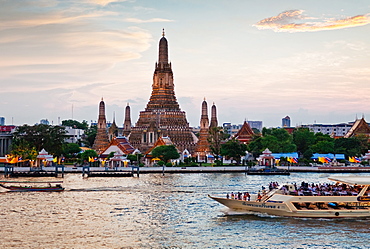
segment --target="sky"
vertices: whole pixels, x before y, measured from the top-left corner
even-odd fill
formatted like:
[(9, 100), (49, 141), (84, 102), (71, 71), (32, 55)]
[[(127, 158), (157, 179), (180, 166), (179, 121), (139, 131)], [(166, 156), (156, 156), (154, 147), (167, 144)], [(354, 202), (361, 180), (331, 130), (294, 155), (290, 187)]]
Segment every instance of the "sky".
[(46, 118), (52, 125), (67, 119), (97, 121), (99, 102), (104, 98), (107, 121), (115, 120), (118, 126), (122, 127), (125, 107), (129, 104), (131, 108), (131, 119), (134, 126), (137, 121), (139, 112), (144, 110), (150, 98), (155, 63), (158, 59), (158, 45), (164, 28), (169, 47), (169, 58), (172, 64), (176, 97), (191, 126), (199, 126), (202, 100), (206, 99), (209, 109), (214, 102), (217, 107), (218, 123), (242, 124), (246, 120), (261, 120), (264, 127), (278, 127), (285, 116), (290, 116), (292, 126), (317, 123), (330, 124), (351, 122), (362, 116), (370, 122), (370, 0), (349, 0), (260, 0), (202, 0), (78, 0), (0, 0), (0, 116), (5, 117), (7, 125), (35, 124)]

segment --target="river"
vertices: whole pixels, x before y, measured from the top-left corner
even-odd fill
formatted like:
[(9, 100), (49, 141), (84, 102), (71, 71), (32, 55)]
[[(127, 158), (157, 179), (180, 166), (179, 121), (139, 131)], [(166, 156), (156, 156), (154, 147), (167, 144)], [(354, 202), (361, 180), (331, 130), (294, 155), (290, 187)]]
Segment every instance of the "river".
[[(370, 240), (369, 219), (355, 220), (283, 218), (260, 214), (226, 215), (222, 212), (227, 208), (207, 197), (208, 194), (218, 194), (234, 191), (247, 191), (254, 193), (274, 180), (280, 183), (295, 182), (328, 182), (329, 174), (311, 173), (293, 173), (289, 176), (248, 176), (242, 173), (224, 174), (220, 173), (198, 174), (143, 174), (138, 177), (116, 178), (95, 178), (83, 179), (80, 174), (65, 174), (63, 186), (67, 189), (59, 193), (15, 192), (1, 192), (0, 226), (1, 248), (369, 248)], [(41, 180), (39, 179), (25, 179), (21, 180)], [(370, 176), (368, 172), (361, 174)], [(351, 174), (334, 174), (338, 175), (353, 175)]]

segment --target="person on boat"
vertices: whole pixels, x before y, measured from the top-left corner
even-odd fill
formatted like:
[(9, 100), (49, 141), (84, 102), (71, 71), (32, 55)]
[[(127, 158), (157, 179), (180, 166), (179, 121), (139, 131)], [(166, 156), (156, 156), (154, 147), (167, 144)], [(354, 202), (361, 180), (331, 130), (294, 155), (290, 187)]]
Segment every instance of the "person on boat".
[(246, 192), (246, 198), (249, 202), (250, 200), (250, 196), (249, 192)]
[(231, 199), (234, 199), (234, 194), (235, 193), (231, 192)]
[(257, 199), (257, 201), (261, 202), (262, 197), (260, 193), (261, 192), (258, 192)]
[(227, 193), (226, 196), (227, 199), (229, 199), (229, 193)]

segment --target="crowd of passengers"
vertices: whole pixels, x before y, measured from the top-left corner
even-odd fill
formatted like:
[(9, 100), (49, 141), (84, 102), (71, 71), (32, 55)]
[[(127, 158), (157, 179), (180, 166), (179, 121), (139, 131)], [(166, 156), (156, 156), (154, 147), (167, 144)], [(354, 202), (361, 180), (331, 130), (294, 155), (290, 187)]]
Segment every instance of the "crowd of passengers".
[(314, 183), (310, 184), (303, 181), (300, 186), (293, 184), (295, 189), (289, 191), (288, 186), (286, 185), (282, 186), (281, 190), (283, 191), (283, 194), (297, 195), (302, 196), (354, 196), (358, 195), (361, 190), (361, 186), (352, 186), (342, 183), (331, 184), (325, 183), (314, 184)]
[[(354, 196), (358, 195), (361, 190), (361, 186), (352, 186), (342, 183), (343, 184), (337, 183), (336, 184), (320, 183), (318, 184), (302, 182), (299, 187), (295, 182), (293, 185), (295, 189), (289, 189), (289, 185), (283, 185), (281, 188), (282, 194), (290, 195), (309, 196)], [(232, 193), (227, 193), (226, 198), (230, 199), (245, 200), (250, 201), (250, 196), (249, 192), (230, 192)], [(267, 193), (266, 187), (262, 186), (262, 191), (258, 191), (257, 197), (257, 201), (261, 201), (261, 200)], [(276, 182), (270, 182), (269, 187), (269, 191), (279, 188), (279, 184)], [(370, 196), (370, 187), (365, 194), (366, 195)]]

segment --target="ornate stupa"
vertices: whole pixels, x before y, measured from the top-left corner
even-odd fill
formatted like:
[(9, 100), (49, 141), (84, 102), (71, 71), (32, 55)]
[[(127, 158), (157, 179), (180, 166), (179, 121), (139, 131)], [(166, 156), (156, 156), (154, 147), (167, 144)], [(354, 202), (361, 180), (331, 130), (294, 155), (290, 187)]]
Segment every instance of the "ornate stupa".
[(99, 113), (97, 127), (97, 134), (92, 148), (98, 152), (99, 153), (103, 151), (109, 144), (109, 139), (107, 131), (106, 119), (105, 112), (105, 104), (102, 97), (102, 99), (99, 105)]
[(214, 127), (218, 127), (217, 113), (216, 108), (216, 104), (215, 106), (214, 102), (211, 108), (211, 117), (210, 128)]
[(128, 103), (125, 109), (125, 118), (123, 126), (123, 135), (127, 137), (128, 137), (131, 131), (131, 122), (130, 107)]
[(118, 132), (119, 130), (117, 125), (115, 121), (115, 113), (113, 116), (113, 121), (111, 125), (108, 130), (108, 134), (109, 140), (110, 142), (113, 138), (118, 137)]
[(206, 160), (207, 155), (211, 152), (208, 140), (209, 134), (209, 127), (208, 110), (208, 106), (206, 101), (205, 98), (202, 104), (202, 111), (201, 115), (200, 124), (199, 141), (198, 142), (195, 150), (195, 154), (198, 158), (199, 160), (204, 161)]
[(186, 117), (186, 113), (180, 109), (179, 105), (175, 96), (173, 74), (171, 64), (168, 60), (168, 43), (163, 30), (162, 37), (159, 42), (159, 53), (158, 62), (156, 63), (153, 78), (152, 91), (150, 99), (144, 111), (140, 112), (138, 120), (134, 127), (131, 128), (131, 132), (129, 136), (130, 143), (141, 151), (144, 152), (153, 146), (159, 137), (169, 137), (178, 150), (181, 152), (186, 149), (189, 151), (193, 151), (197, 140), (192, 132)]

